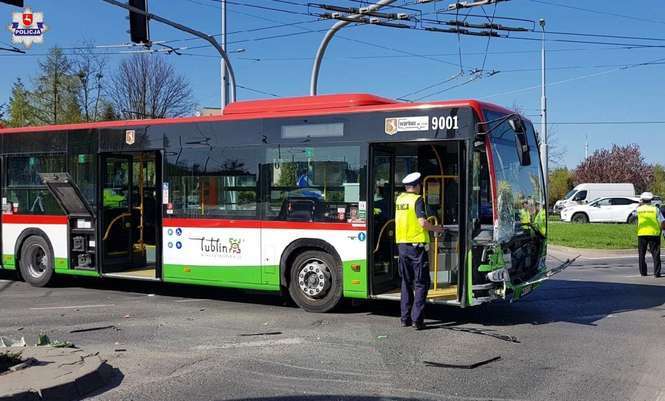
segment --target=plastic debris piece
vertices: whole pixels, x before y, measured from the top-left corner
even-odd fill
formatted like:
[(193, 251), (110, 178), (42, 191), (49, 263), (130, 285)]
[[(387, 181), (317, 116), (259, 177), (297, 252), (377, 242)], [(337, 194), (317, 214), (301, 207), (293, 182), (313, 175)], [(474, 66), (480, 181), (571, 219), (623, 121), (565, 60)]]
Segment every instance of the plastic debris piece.
[(261, 336), (278, 335), (283, 334), (282, 332), (278, 331), (274, 332), (268, 332), (250, 333), (246, 333), (240, 334), (238, 335), (244, 337), (255, 336)]
[(153, 297), (156, 295), (154, 294), (147, 294), (148, 297)]
[(24, 347), (27, 345), (23, 336), (19, 340), (15, 340), (10, 338), (4, 337), (0, 337), (0, 348), (15, 347)]
[(387, 335), (381, 335), (377, 336), (377, 339), (383, 339), (387, 338)]
[(57, 348), (75, 348), (74, 344), (68, 341), (53, 340), (49, 345), (52, 347)]
[(128, 350), (123, 348), (117, 348), (119, 349), (114, 349), (114, 352), (125, 352)]
[(42, 333), (42, 334), (39, 335), (38, 340), (36, 345), (39, 346), (43, 346), (47, 345), (51, 343), (50, 339), (47, 335)]
[(460, 369), (473, 369), (477, 367), (482, 366), (501, 359), (501, 356), (496, 356), (496, 357), (470, 364), (451, 364), (435, 362), (427, 361), (423, 361), (423, 365), (424, 364), (429, 367), (453, 368)]
[(100, 326), (87, 328), (71, 330), (69, 333), (78, 333), (103, 330), (109, 329), (113, 329), (111, 328), (118, 330), (114, 325), (109, 325), (107, 326)]

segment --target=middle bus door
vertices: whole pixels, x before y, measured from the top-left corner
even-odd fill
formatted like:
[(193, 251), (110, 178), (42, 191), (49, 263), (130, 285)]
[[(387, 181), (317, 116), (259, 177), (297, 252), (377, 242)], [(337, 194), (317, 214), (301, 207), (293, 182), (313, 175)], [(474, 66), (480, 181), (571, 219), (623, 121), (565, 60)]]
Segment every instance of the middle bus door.
[(101, 166), (101, 186), (99, 219), (100, 229), (100, 242), (103, 271), (110, 272), (122, 270), (132, 265), (132, 247), (133, 241), (132, 218), (132, 157), (128, 155), (102, 155), (100, 162)]

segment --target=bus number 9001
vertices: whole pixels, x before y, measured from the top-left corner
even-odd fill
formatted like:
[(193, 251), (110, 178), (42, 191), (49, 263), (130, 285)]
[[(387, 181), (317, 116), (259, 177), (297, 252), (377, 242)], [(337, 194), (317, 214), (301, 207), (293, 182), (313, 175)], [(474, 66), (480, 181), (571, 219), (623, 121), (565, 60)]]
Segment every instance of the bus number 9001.
[(446, 117), (442, 116), (438, 117), (434, 116), (436, 117), (432, 117), (431, 124), (432, 122), (432, 130), (447, 129), (453, 129), (458, 130), (458, 116), (448, 116)]

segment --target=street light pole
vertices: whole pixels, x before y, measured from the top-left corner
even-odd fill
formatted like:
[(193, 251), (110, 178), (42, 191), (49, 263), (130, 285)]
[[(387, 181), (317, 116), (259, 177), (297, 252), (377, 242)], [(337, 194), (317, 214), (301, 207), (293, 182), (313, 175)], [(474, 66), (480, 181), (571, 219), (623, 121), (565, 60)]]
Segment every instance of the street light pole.
[(542, 167), (544, 178), (545, 193), (547, 194), (548, 182), (548, 160), (549, 156), (548, 151), (547, 116), (546, 80), (546, 65), (545, 42), (545, 19), (540, 19), (539, 23), (542, 30), (541, 63), (541, 127), (540, 150)]
[[(222, 57), (220, 60), (221, 78), (221, 95), (220, 100), (221, 104), (220, 111), (222, 114), (224, 109), (229, 103), (229, 90), (228, 69), (225, 61)], [(226, 0), (221, 0), (221, 29), (222, 41), (221, 46), (228, 55), (227, 42), (227, 4)]]

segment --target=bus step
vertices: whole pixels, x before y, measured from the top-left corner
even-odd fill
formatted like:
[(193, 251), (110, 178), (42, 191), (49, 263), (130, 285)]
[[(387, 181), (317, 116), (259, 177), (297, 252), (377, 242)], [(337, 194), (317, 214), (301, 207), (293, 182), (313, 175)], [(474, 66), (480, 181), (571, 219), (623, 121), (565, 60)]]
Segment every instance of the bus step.
[(431, 289), (428, 291), (427, 298), (430, 299), (436, 298), (437, 299), (457, 299), (458, 293), (457, 286), (448, 286), (443, 288)]

